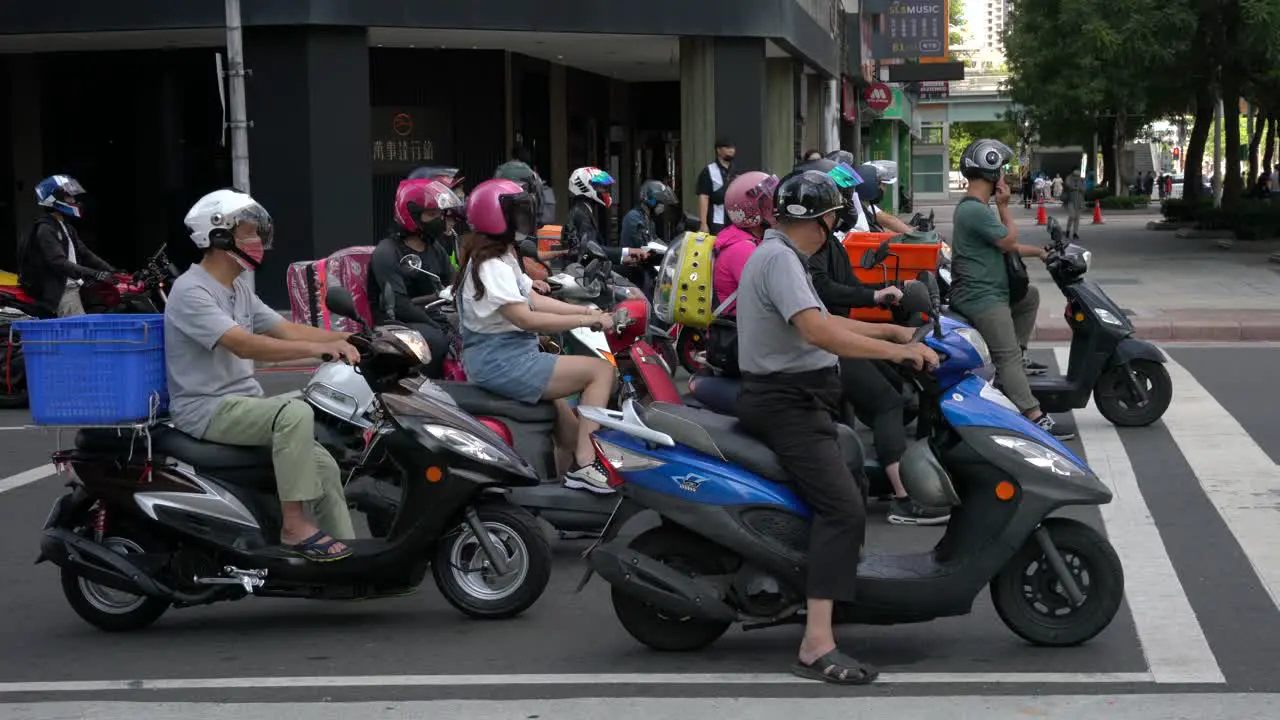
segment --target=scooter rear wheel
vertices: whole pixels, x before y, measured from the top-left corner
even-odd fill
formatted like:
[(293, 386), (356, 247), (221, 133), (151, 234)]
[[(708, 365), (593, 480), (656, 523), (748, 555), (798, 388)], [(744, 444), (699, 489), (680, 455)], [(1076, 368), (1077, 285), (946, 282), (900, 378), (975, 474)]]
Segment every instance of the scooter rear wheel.
[(1095, 385), (1093, 397), (1099, 413), (1115, 425), (1125, 427), (1147, 426), (1161, 418), (1171, 403), (1173, 390), (1170, 376), (1164, 365), (1151, 360), (1139, 359), (1130, 362), (1130, 366), (1138, 382), (1144, 386), (1148, 397), (1144, 404), (1138, 404), (1130, 398), (1130, 379), (1122, 367), (1112, 367), (1100, 377)]
[(480, 522), (499, 551), (505, 553), (511, 571), (508, 576), (498, 576), (490, 565), (476, 535), (464, 521), (439, 541), (432, 564), (432, 572), (438, 588), (447, 601), (464, 614), (477, 619), (500, 619), (514, 617), (531, 607), (543, 594), (551, 574), (552, 556), (549, 544), (535, 517), (521, 508), (504, 501), (483, 503), (476, 508)]
[[(71, 569), (63, 567), (60, 571), (61, 586), (65, 597), (76, 614), (93, 626), (108, 632), (125, 632), (143, 629), (151, 625), (165, 613), (171, 605), (168, 601), (157, 598), (138, 595), (100, 585), (84, 578)], [(143, 545), (122, 532), (103, 538), (101, 545), (123, 555), (146, 553)]]
[(1051, 518), (1043, 523), (1085, 598), (1081, 607), (1075, 607), (1062, 589), (1055, 573), (1049, 566), (1036, 539), (1030, 536), (1024, 545), (1006, 564), (990, 583), (992, 601), (1000, 618), (1015, 634), (1036, 645), (1062, 647), (1078, 645), (1092, 639), (1109, 625), (1117, 613), (1123, 600), (1124, 580), (1123, 569), (1118, 555), (1107, 539), (1091, 527), (1078, 521), (1062, 518)]
[[(614, 587), (612, 591), (612, 602), (616, 616), (630, 635), (642, 644), (659, 651), (695, 651), (711, 645), (729, 629), (730, 623), (683, 617), (674, 617)], [(642, 533), (630, 543), (630, 548), (692, 576), (720, 574), (725, 570), (722, 556), (711, 543), (688, 532), (668, 526), (662, 526)]]

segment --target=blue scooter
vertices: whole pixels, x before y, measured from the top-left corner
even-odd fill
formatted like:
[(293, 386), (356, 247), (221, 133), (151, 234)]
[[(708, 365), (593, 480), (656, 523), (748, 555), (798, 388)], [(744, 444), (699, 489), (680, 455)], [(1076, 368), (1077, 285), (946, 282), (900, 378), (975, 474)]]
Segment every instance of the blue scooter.
[[(1018, 413), (1007, 398), (975, 373), (985, 360), (957, 321), (939, 316), (935, 281), (930, 278), (933, 312), (916, 337), (939, 353), (942, 363), (933, 373), (910, 373), (922, 391), (921, 419), (926, 429), (901, 459), (902, 480), (911, 496), (923, 505), (952, 507), (947, 531), (933, 549), (922, 553), (892, 555), (867, 552), (857, 565), (858, 601), (836, 606), (836, 623), (897, 624), (968, 614), (977, 595), (988, 585), (998, 615), (1015, 634), (1037, 645), (1072, 646), (1089, 640), (1110, 625), (1122, 602), (1124, 578), (1120, 560), (1105, 536), (1082, 522), (1049, 515), (1064, 506), (1108, 504), (1113, 494), (1078, 456)], [(625, 629), (639, 642), (659, 650), (694, 650), (710, 645), (737, 622), (749, 630), (805, 621), (804, 594), (810, 511), (767, 446), (740, 430), (734, 418), (687, 406), (655, 403), (645, 409), (628, 402), (620, 412), (581, 406), (580, 414), (604, 427), (595, 437), (598, 454), (622, 496), (599, 541), (589, 551), (589, 568), (578, 589), (595, 573), (611, 584), (614, 610)], [(645, 509), (656, 511), (663, 522), (628, 542), (616, 539), (626, 521)], [(839, 439), (848, 467), (861, 478), (862, 450), (854, 431), (841, 425)]]

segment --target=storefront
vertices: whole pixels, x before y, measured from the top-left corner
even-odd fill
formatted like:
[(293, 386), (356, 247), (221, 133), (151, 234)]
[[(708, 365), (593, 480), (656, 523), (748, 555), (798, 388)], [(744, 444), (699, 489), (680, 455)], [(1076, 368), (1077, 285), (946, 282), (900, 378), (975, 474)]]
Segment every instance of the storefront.
[(890, 160), (897, 163), (898, 173), (897, 193), (887, 190), (881, 207), (884, 211), (895, 214), (900, 212), (902, 194), (909, 196), (913, 193), (912, 172), (912, 151), (914, 136), (918, 134), (913, 102), (899, 88), (893, 87), (891, 104), (879, 113), (878, 117), (871, 125), (870, 140), (866, 160)]

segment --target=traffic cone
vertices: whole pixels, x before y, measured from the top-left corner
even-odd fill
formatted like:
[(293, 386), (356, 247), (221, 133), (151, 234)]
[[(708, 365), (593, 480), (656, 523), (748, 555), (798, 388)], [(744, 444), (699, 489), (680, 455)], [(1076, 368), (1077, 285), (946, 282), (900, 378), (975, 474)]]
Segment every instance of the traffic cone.
[(1095, 200), (1095, 206), (1093, 215), (1092, 224), (1104, 224), (1104, 220), (1101, 211), (1100, 200)]
[(1047, 214), (1045, 205), (1042, 202), (1038, 207), (1036, 224), (1039, 226), (1047, 225)]

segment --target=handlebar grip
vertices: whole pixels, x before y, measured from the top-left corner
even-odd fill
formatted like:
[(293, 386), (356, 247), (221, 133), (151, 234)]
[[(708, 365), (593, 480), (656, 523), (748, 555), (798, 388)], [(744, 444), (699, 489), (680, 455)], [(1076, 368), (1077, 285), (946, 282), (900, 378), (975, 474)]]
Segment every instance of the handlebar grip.
[(603, 331), (604, 328), (602, 323), (594, 323), (588, 327), (590, 330), (598, 332)]
[(335, 355), (329, 353), (325, 353), (320, 356), (320, 359), (324, 362), (331, 362), (335, 360)]

